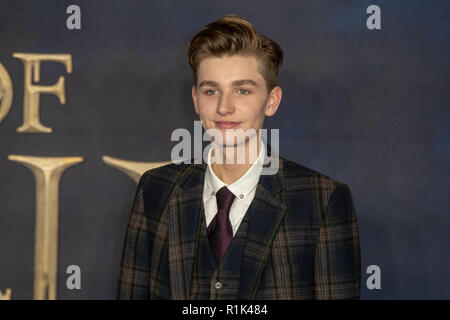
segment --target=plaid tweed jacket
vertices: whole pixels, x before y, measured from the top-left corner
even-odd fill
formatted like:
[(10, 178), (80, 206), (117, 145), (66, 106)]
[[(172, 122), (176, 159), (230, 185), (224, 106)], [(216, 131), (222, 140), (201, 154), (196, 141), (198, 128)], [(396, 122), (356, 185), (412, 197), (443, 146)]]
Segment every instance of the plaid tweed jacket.
[[(351, 192), (347, 185), (279, 156), (279, 169), (276, 175), (261, 175), (254, 198), (247, 212), (250, 216), (245, 247), (242, 261), (238, 299), (358, 299), (360, 295), (360, 246), (357, 224)], [(140, 179), (130, 215), (122, 253), (122, 258), (117, 295), (117, 299), (190, 299), (196, 249), (198, 218), (204, 211), (202, 195), (207, 164), (171, 164), (147, 171)]]

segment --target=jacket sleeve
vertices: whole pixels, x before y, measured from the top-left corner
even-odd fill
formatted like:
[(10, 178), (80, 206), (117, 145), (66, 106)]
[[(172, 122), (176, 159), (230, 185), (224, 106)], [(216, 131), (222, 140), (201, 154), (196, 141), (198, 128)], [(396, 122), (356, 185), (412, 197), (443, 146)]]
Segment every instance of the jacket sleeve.
[(146, 174), (143, 174), (139, 182), (129, 219), (124, 243), (122, 253), (122, 257), (120, 269), (119, 282), (116, 298), (125, 300), (134, 299), (149, 299), (149, 246), (149, 241), (147, 217), (144, 210), (143, 190)]
[(356, 216), (353, 202), (351, 192), (348, 186), (344, 184), (338, 183), (322, 216), (315, 250), (314, 281), (314, 291), (315, 299), (360, 299), (360, 293), (361, 271), (360, 250), (360, 244)]

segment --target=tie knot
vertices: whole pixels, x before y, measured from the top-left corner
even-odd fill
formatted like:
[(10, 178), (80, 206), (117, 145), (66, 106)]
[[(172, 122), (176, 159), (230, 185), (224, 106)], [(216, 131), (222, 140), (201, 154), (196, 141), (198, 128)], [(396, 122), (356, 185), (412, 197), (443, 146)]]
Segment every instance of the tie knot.
[(216, 194), (217, 204), (218, 206), (218, 210), (224, 210), (228, 213), (230, 209), (232, 204), (235, 197), (233, 193), (225, 186), (224, 185)]

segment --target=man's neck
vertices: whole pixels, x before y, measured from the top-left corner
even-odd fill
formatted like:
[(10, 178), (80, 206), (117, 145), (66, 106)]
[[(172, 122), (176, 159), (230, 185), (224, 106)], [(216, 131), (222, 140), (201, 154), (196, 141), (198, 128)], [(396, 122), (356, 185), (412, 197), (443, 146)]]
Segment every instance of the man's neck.
[(236, 181), (245, 174), (245, 172), (253, 165), (251, 164), (212, 164), (212, 168), (217, 177), (221, 180), (227, 185), (231, 184)]
[[(245, 174), (257, 159), (259, 155), (260, 151), (260, 142), (259, 138), (251, 140), (251, 138), (247, 141), (245, 141), (245, 147), (244, 147), (244, 143), (240, 146), (233, 146), (234, 150), (233, 157), (234, 161), (226, 160), (226, 155), (229, 154), (226, 149), (231, 147), (223, 147), (221, 157), (222, 155), (222, 163), (216, 163), (212, 160), (211, 167), (218, 178), (228, 185), (236, 181)], [(246, 148), (245, 149), (245, 161), (238, 162), (238, 154), (240, 154), (238, 148)], [(256, 147), (256, 156), (251, 154), (250, 150)], [(211, 157), (214, 157), (214, 147), (211, 152)]]

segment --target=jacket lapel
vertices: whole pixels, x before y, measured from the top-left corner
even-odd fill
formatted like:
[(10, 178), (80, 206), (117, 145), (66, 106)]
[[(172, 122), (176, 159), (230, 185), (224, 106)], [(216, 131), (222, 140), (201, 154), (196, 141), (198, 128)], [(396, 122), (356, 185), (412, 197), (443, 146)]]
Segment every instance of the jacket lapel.
[(255, 194), (255, 196), (246, 214), (250, 214), (246, 243), (242, 263), (240, 285), (238, 299), (245, 300), (254, 299), (261, 280), (262, 273), (270, 256), (272, 244), (281, 222), (287, 210), (287, 206), (281, 202), (281, 200), (275, 196), (284, 188), (283, 172), (283, 159), (279, 157), (279, 171), (274, 175), (261, 175)]

